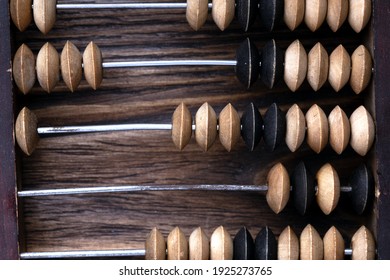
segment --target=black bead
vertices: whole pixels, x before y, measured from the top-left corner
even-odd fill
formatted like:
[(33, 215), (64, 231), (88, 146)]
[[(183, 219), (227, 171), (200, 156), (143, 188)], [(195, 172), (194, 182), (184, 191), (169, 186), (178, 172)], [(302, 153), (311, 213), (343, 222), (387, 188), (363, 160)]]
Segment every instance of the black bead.
[(375, 182), (372, 174), (365, 164), (361, 164), (357, 169), (355, 169), (351, 176), (349, 181), (349, 185), (352, 189), (351, 194), (351, 200), (352, 206), (354, 210), (357, 214), (362, 214), (371, 204), (373, 202), (375, 189)]
[(236, 3), (237, 3), (236, 8), (236, 15), (239, 23), (242, 29), (246, 32), (247, 32), (249, 28), (254, 22), (256, 18), (257, 13), (258, 1), (260, 0), (237, 0)]
[(284, 59), (284, 55), (282, 50), (276, 46), (275, 40), (272, 39), (266, 43), (262, 50), (261, 55), (261, 59), (260, 76), (262, 81), (269, 89), (273, 88), (275, 84), (281, 80), (283, 76), (284, 67), (283, 66)]
[(255, 242), (255, 259), (258, 260), (276, 260), (277, 258), (277, 242), (275, 236), (271, 230), (267, 227), (265, 227), (260, 231), (256, 237)]
[(236, 75), (239, 80), (246, 88), (250, 88), (251, 85), (257, 80), (259, 76), (260, 66), (260, 57), (259, 52), (256, 46), (251, 42), (248, 37), (244, 42), (242, 42), (237, 50), (236, 55)]
[(266, 145), (268, 149), (272, 151), (284, 141), (286, 130), (286, 124), (285, 115), (274, 102), (268, 109), (264, 117), (264, 133), (263, 137)]
[(254, 258), (254, 242), (252, 237), (250, 233), (245, 226), (239, 230), (234, 239), (233, 242), (234, 247), (233, 252), (233, 259), (236, 260), (253, 260)]
[(271, 31), (280, 23), (284, 13), (284, 0), (260, 0), (259, 8), (260, 18), (261, 21), (266, 31), (270, 32)]
[(244, 141), (249, 150), (253, 151), (259, 143), (262, 137), (263, 131), (263, 120), (259, 111), (257, 107), (251, 102), (244, 112), (241, 119), (241, 127), (242, 125), (241, 133)]
[(312, 175), (307, 169), (304, 162), (300, 162), (294, 170), (292, 177), (292, 194), (295, 207), (298, 212), (302, 215), (304, 215), (310, 207), (315, 197), (315, 181)]

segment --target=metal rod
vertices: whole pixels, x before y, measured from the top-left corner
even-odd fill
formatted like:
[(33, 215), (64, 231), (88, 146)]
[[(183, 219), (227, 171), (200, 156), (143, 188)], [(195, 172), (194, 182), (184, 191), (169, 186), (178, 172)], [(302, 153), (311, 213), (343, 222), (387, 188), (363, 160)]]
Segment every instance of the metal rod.
[(102, 65), (103, 68), (122, 68), (137, 67), (141, 67), (176, 66), (236, 66), (237, 62), (233, 60), (157, 60), (155, 61), (138, 61), (130, 62), (132, 61), (126, 62), (103, 62)]
[(25, 252), (20, 254), (20, 258), (25, 260), (42, 259), (58, 259), (81, 258), (92, 258), (107, 257), (111, 258), (122, 257), (132, 257), (145, 256), (145, 250), (126, 249), (122, 250), (99, 250), (77, 251), (50, 252)]
[[(57, 4), (55, 8), (65, 10), (68, 9), (183, 9), (187, 8), (187, 3), (106, 3), (106, 4), (103, 3), (99, 4)], [(208, 3), (208, 8), (212, 8), (212, 3)]]

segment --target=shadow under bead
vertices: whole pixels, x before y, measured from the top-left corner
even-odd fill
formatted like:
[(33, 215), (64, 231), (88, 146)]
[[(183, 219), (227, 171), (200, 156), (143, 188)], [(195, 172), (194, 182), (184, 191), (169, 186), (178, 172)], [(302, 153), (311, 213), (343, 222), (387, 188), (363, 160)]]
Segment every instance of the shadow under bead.
[(273, 31), (276, 26), (280, 23), (283, 17), (284, 11), (284, 0), (260, 0), (259, 7), (259, 11), (260, 17), (262, 24), (267, 32)]
[(264, 117), (264, 134), (263, 138), (267, 147), (270, 151), (274, 151), (276, 147), (280, 145), (284, 141), (285, 137), (286, 129), (286, 122), (285, 115), (279, 108), (276, 103), (273, 103), (268, 109)]
[(315, 180), (313, 175), (308, 171), (304, 162), (299, 162), (294, 171), (292, 177), (292, 193), (294, 204), (296, 209), (301, 215), (305, 215), (312, 204), (314, 200), (315, 196)]
[(252, 237), (250, 233), (246, 227), (244, 227), (240, 229), (236, 235), (233, 240), (233, 248), (234, 246), (233, 255), (233, 259), (236, 260), (253, 260), (254, 258), (254, 242)]
[(358, 168), (354, 170), (350, 178), (349, 183), (351, 190), (351, 200), (352, 206), (355, 212), (360, 215), (369, 207), (372, 202), (374, 198), (375, 186), (375, 182), (372, 174), (369, 170), (365, 164), (361, 164)]
[(257, 9), (259, 0), (237, 0), (236, 9), (236, 13), (237, 19), (242, 29), (246, 32), (249, 30), (250, 26), (252, 26), (256, 18), (257, 14)]
[(277, 242), (275, 236), (272, 231), (272, 230), (267, 227), (265, 227), (260, 231), (256, 237), (255, 242), (255, 259), (258, 260), (276, 260), (277, 258)]
[(260, 57), (259, 52), (255, 44), (254, 45), (248, 37), (244, 42), (241, 43), (237, 50), (236, 55), (236, 60), (237, 62), (235, 70), (236, 70), (236, 75), (239, 80), (248, 90), (252, 84), (255, 83), (259, 76), (260, 70)]
[(263, 133), (263, 120), (261, 115), (258, 109), (254, 104), (255, 103), (250, 103), (244, 112), (241, 119), (241, 127), (242, 125), (241, 131), (242, 137), (247, 147), (251, 151), (253, 151), (259, 143), (262, 137)]
[(281, 49), (277, 47), (274, 38), (266, 43), (262, 50), (261, 54), (261, 58), (260, 77), (263, 83), (271, 90), (277, 82), (278, 83), (283, 77), (283, 73), (284, 67), (283, 68), (284, 58), (284, 53)]

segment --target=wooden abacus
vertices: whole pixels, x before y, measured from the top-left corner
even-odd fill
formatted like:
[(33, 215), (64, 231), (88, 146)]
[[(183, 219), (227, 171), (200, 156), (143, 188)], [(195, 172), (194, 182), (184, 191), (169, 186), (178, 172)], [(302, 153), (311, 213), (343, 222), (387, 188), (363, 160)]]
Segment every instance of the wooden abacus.
[[(259, 241), (275, 244), (271, 231), (290, 257), (301, 255), (303, 259), (308, 246), (318, 249), (323, 248), (323, 253), (341, 258), (354, 254), (367, 258), (390, 259), (390, 251), (388, 214), (390, 209), (388, 159), (389, 137), (387, 131), (388, 93), (389, 40), (385, 35), (390, 22), (388, 0), (364, 1), (260, 1), (260, 8), (274, 5), (257, 19), (242, 17), (242, 9), (235, 15), (238, 19), (216, 28), (208, 11), (205, 22), (197, 19), (188, 24), (183, 8), (151, 9), (58, 9), (54, 27), (42, 32), (23, 18), (22, 33), (10, 18), (10, 5), (26, 3), (31, 17), (31, 1), (0, 1), (0, 29), (3, 42), (0, 46), (0, 124), (0, 202), (0, 259), (57, 258), (144, 258), (148, 233), (157, 226), (165, 237), (177, 226), (176, 237), (188, 236), (200, 225), (208, 237), (218, 228), (220, 234), (237, 235), (236, 248), (232, 239), (232, 256), (240, 254), (240, 247), (249, 245), (251, 235), (268, 226)], [(103, 72), (101, 85), (88, 82), (84, 60), (67, 57), (64, 62), (77, 61), (79, 82), (58, 80), (48, 94), (42, 88), (36, 71), (44, 69), (47, 75), (62, 75), (56, 70), (38, 67), (37, 56), (47, 41), (57, 55), (65, 47), (79, 58), (83, 49), (92, 41), (101, 51), (103, 69), (106, 62), (207, 61), (228, 61), (229, 67), (219, 64), (206, 66), (181, 64), (174, 67), (150, 67), (144, 64), (135, 69), (113, 68)], [(32, 141), (41, 128), (67, 129), (71, 125), (78, 128), (117, 125), (168, 124), (168, 131), (175, 126), (180, 128), (173, 139), (166, 130), (137, 130), (82, 134), (74, 133), (40, 137), (38, 146)], [(192, 118), (205, 101), (209, 104), (202, 113), (214, 111), (216, 124), (211, 126), (208, 118), (202, 124), (206, 131), (212, 129), (220, 140), (196, 146), (196, 137), (190, 137), (200, 122), (192, 123)], [(321, 196), (322, 179), (332, 183), (333, 199), (331, 205), (305, 204), (311, 199)], [(293, 230), (301, 236), (301, 247), (297, 235), (294, 244), (281, 242), (284, 236), (293, 236)], [(256, 64), (246, 64), (253, 57), (257, 57), (259, 75), (248, 71)], [(182, 106), (176, 123), (172, 122), (174, 110), (182, 101), (188, 108)], [(333, 247), (317, 245), (330, 236), (337, 241)], [(107, 191), (107, 187), (119, 188), (128, 186), (138, 191)], [(94, 1), (72, 0), (74, 5), (99, 4)], [(369, 242), (369, 250), (356, 250), (359, 242)], [(244, 70), (238, 74), (231, 70), (243, 60)], [(272, 185), (284, 186), (284, 193), (269, 191)], [(243, 11), (253, 11), (259, 9), (256, 0)], [(320, 251), (312, 251), (310, 258), (320, 258)], [(117, 0), (118, 5), (142, 1)], [(178, 191), (180, 184), (193, 190)], [(175, 0), (169, 3), (184, 5), (184, 0)], [(245, 59), (238, 59), (237, 49), (247, 49), (239, 53)], [(369, 238), (352, 237), (357, 232)], [(246, 191), (259, 186), (263, 191)], [(316, 246), (303, 240), (316, 240)], [(274, 125), (266, 132), (267, 122)], [(22, 138), (22, 144), (17, 145), (16, 138)], [(23, 140), (28, 155), (23, 154)], [(69, 67), (66, 71), (71, 74), (75, 68)], [(68, 2), (52, 1), (64, 6)], [(251, 76), (263, 80), (255, 83)], [(22, 122), (16, 121), (21, 111)], [(351, 186), (359, 186), (354, 194)], [(208, 3), (207, 11), (215, 4)]]

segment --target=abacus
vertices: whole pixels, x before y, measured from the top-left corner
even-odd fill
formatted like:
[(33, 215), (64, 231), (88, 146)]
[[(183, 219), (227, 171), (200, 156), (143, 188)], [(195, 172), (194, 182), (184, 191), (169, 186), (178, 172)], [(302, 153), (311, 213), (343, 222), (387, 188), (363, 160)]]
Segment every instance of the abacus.
[[(388, 214), (390, 209), (387, 118), (388, 104), (389, 39), (385, 36), (390, 22), (388, 0), (271, 1), (164, 1), (116, 0), (115, 4), (81, 0), (63, 1), (0, 1), (0, 28), (2, 39), (0, 46), (0, 118), (2, 126), (0, 132), (0, 259), (75, 259), (114, 258), (137, 259), (390, 259), (390, 251)], [(223, 10), (230, 11), (217, 21)], [(229, 241), (221, 248), (221, 238)]]

